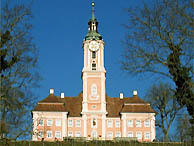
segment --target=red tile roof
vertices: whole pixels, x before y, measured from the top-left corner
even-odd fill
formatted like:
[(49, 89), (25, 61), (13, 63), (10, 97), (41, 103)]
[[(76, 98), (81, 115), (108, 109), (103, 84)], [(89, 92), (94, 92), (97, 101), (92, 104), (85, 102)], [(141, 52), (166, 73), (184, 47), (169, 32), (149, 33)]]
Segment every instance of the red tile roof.
[[(57, 96), (51, 95), (50, 95), (46, 98), (40, 101), (34, 109), (33, 111), (51, 111), (68, 112), (68, 116), (73, 117), (79, 117), (81, 116), (82, 106), (83, 95), (82, 93), (75, 97), (67, 97), (61, 98)], [(108, 114), (107, 116), (110, 117), (120, 117), (120, 113), (155, 113), (155, 112), (148, 103), (144, 101), (137, 96), (136, 96), (129, 98), (124, 97), (126, 98), (121, 99), (117, 97), (115, 98), (113, 98), (106, 96), (106, 106)]]
[(53, 111), (68, 112), (68, 116), (73, 117), (80, 117), (81, 112), (82, 108), (82, 100), (83, 98), (82, 94), (80, 94), (76, 97), (67, 97), (61, 98), (57, 96), (51, 95), (50, 95), (46, 98), (40, 101), (36, 107), (35, 107), (33, 111)]
[(51, 111), (62, 112), (67, 111), (66, 107), (62, 104), (58, 105), (60, 104), (39, 104), (35, 107), (34, 111), (49, 111), (47, 112)]
[(106, 99), (107, 103), (107, 107), (108, 117), (119, 117), (120, 115), (120, 113), (155, 113), (155, 112), (148, 103), (144, 101), (137, 96), (129, 97), (121, 99), (117, 97), (118, 98), (111, 98), (107, 96)]
[(124, 105), (122, 109), (121, 108), (121, 113), (155, 113), (155, 112), (151, 107), (151, 106), (147, 104), (144, 104), (140, 105), (142, 104), (138, 104), (136, 105)]

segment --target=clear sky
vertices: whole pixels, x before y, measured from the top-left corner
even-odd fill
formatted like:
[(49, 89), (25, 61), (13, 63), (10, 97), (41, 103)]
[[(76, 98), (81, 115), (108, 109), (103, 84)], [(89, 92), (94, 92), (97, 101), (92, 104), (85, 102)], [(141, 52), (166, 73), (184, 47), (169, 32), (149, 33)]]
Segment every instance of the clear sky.
[[(55, 89), (55, 95), (60, 95), (60, 92), (64, 92), (66, 96), (77, 96), (82, 90), (81, 72), (83, 67), (83, 53), (82, 42), (88, 31), (88, 22), (91, 17), (91, 0), (36, 0), (33, 5), (33, 13), (34, 17), (32, 21), (34, 25), (33, 31), (34, 41), (40, 51), (39, 61), (38, 61), (41, 74), (43, 78), (41, 82), (41, 87), (36, 91), (40, 100), (48, 96), (50, 87)], [(125, 97), (132, 97), (132, 90), (138, 90), (139, 97), (143, 98), (148, 88), (152, 83), (151, 79), (146, 77), (137, 77), (131, 76), (122, 71), (121, 70), (120, 60), (122, 60), (123, 46), (121, 42), (125, 36), (125, 30), (122, 25), (127, 23), (128, 15), (123, 9), (129, 7), (134, 7), (138, 5), (142, 5), (142, 0), (95, 0), (95, 15), (99, 23), (99, 32), (102, 36), (105, 43), (105, 68), (107, 72), (106, 77), (106, 94), (112, 97), (119, 97), (120, 92), (123, 92)]]

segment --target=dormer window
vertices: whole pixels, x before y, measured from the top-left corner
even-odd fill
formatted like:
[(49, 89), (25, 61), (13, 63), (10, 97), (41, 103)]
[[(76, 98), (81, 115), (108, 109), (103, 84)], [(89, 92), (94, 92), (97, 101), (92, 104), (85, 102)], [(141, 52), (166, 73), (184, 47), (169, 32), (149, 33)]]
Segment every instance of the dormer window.
[(94, 51), (92, 51), (92, 59), (95, 59), (96, 57), (96, 52)]
[(92, 63), (92, 70), (96, 70), (96, 63)]

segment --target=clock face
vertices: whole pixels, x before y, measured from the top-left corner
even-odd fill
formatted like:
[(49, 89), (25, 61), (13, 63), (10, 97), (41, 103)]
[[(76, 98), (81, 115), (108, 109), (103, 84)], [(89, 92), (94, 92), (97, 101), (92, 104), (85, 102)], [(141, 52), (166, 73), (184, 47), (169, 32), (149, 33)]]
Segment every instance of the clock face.
[(89, 49), (92, 51), (97, 51), (99, 48), (99, 43), (96, 41), (91, 41), (89, 44)]

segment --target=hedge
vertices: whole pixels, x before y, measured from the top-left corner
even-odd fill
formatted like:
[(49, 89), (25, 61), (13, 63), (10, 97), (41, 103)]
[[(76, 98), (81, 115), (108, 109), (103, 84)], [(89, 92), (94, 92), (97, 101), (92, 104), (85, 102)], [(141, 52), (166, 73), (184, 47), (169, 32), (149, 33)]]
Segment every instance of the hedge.
[(150, 143), (132, 142), (122, 141), (122, 142), (104, 141), (84, 141), (80, 142), (76, 141), (65, 141), (55, 142), (51, 142), (43, 141), (45, 142), (35, 141), (2, 141), (1, 139), (0, 144), (0, 146), (194, 146), (190, 143), (186, 143), (172, 142), (164, 142), (166, 143), (158, 142)]

